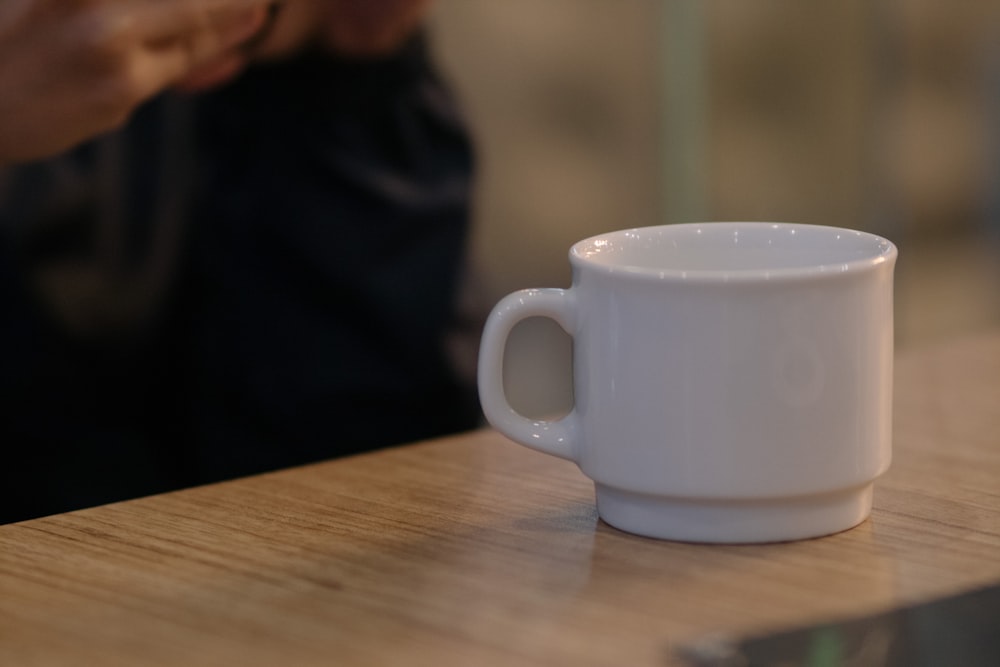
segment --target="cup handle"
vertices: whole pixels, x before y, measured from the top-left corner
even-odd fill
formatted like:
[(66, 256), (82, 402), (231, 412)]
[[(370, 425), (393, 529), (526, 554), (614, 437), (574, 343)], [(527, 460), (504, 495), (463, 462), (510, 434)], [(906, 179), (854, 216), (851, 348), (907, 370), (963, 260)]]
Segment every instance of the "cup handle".
[(486, 323), (480, 346), (478, 370), (478, 385), (480, 400), (486, 418), (496, 429), (508, 437), (530, 448), (569, 460), (575, 460), (574, 453), (578, 430), (578, 414), (575, 406), (567, 415), (556, 421), (536, 420), (526, 418), (511, 407), (504, 392), (503, 381), (503, 359), (508, 336), (518, 322), (533, 317), (546, 317), (556, 321), (568, 334), (573, 335), (575, 304), (572, 289), (553, 289), (526, 289), (508, 295), (495, 306)]

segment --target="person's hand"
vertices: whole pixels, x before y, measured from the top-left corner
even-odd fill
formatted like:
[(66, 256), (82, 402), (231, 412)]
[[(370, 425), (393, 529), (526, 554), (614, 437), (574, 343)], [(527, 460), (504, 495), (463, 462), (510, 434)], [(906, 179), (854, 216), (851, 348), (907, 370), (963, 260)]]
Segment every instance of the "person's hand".
[(139, 104), (208, 65), (236, 70), (245, 62), (239, 46), (259, 30), (265, 21), (267, 0), (3, 0), (0, 4), (0, 164), (30, 160), (50, 156), (121, 124)]
[(327, 11), (321, 38), (326, 46), (334, 51), (351, 57), (374, 58), (388, 55), (401, 46), (419, 25), (430, 5), (430, 0), (327, 0)]
[(228, 54), (217, 61), (208, 63), (179, 83), (177, 89), (186, 92), (198, 92), (215, 87), (234, 78), (248, 61), (269, 61), (284, 58), (305, 48), (317, 47), (348, 58), (377, 58), (389, 55), (402, 45), (419, 25), (432, 0), (277, 0), (270, 3), (269, 21), (261, 36), (241, 55)]

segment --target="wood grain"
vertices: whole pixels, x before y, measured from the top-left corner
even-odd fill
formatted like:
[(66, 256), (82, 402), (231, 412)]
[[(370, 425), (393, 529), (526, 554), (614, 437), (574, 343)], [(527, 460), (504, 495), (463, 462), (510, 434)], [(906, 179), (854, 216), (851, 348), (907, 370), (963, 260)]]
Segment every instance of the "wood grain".
[(674, 647), (707, 635), (756, 633), (891, 608), (1000, 580), (1000, 334), (901, 354), (897, 362), (894, 467), (877, 485), (873, 518), (853, 530), (817, 540), (760, 546), (704, 546), (655, 541), (621, 533), (596, 519), (592, 486), (572, 464), (526, 450), (489, 430), (226, 483), (0, 527), (0, 665), (346, 665), (671, 664)]

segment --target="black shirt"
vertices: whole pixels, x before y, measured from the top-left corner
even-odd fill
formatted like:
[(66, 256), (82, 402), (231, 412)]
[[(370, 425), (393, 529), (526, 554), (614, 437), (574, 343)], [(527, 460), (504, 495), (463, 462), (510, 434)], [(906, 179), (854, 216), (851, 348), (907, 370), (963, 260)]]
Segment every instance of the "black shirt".
[(140, 109), (126, 127), (57, 159), (6, 170), (0, 190), (0, 341), (5, 359), (0, 377), (0, 436), (4, 452), (0, 478), (0, 523), (342, 455), (473, 427), (478, 419), (474, 393), (455, 378), (444, 347), (453, 312), (468, 223), (472, 168), (471, 148), (451, 97), (434, 72), (421, 36), (394, 57), (381, 61), (347, 62), (316, 54), (253, 69), (232, 84), (198, 97), (162, 96)]

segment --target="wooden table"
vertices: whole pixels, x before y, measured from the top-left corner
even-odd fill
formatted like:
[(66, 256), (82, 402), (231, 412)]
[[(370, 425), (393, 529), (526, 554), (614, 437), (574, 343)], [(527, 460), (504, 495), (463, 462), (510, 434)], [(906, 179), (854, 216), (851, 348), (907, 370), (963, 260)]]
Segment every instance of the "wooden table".
[(890, 608), (1000, 581), (1000, 333), (901, 354), (897, 360), (895, 458), (891, 472), (877, 484), (874, 516), (860, 527), (834, 536), (799, 543), (721, 547), (662, 542), (623, 534), (596, 519), (590, 482), (571, 464), (523, 449), (489, 430), (241, 480), (0, 527), (0, 665), (483, 665), (500, 664), (645, 665), (670, 663), (676, 646), (713, 633), (758, 633)]

